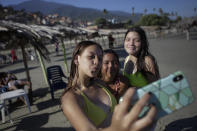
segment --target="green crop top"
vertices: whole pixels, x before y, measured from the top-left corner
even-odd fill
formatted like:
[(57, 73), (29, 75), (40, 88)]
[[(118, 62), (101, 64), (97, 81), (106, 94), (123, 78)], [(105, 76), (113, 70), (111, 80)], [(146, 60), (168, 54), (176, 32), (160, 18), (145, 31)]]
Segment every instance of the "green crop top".
[[(82, 92), (81, 93), (81, 94), (83, 97), (85, 104), (84, 113), (85, 111), (85, 113), (92, 122), (97, 126), (99, 126), (105, 119), (107, 115), (106, 112), (104, 112), (102, 108), (99, 107), (89, 100), (87, 96)], [(110, 107), (112, 108), (110, 109), (112, 113), (114, 110), (116, 104), (117, 106), (117, 102), (115, 98), (110, 92), (108, 89), (99, 84), (98, 84), (108, 95), (110, 99), (111, 103)]]
[(125, 70), (126, 65), (129, 60), (129, 56), (127, 57), (126, 58), (124, 64), (124, 68), (123, 75), (128, 78), (131, 86), (138, 87), (142, 87), (147, 85), (148, 83), (148, 81), (142, 73), (138, 71), (134, 73), (130, 74), (126, 73)]

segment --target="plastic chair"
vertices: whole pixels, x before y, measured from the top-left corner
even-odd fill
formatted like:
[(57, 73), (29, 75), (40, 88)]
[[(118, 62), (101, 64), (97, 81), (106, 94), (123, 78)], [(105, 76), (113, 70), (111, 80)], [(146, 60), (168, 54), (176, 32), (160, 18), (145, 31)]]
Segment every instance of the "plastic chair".
[(67, 80), (67, 78), (64, 74), (61, 68), (61, 66), (57, 65), (53, 65), (55, 66), (51, 66), (47, 68), (47, 78), (49, 83), (50, 91), (52, 99), (53, 101), (54, 97), (54, 91), (58, 89), (61, 89), (66, 88), (66, 84), (67, 85), (62, 79), (62, 77), (66, 78)]
[(0, 106), (0, 108), (2, 116), (2, 121), (4, 124), (5, 120), (5, 116), (4, 111), (5, 109), (7, 113), (9, 118), (10, 123), (13, 124), (13, 120), (12, 122), (11, 117), (9, 113), (8, 109), (4, 103), (1, 103)]

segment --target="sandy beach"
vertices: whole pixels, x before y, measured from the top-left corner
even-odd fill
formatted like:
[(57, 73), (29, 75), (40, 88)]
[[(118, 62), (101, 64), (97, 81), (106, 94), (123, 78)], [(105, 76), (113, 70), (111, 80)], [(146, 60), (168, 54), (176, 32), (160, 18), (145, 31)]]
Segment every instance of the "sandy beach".
[[(27, 109), (26, 105), (20, 105), (14, 101), (10, 107), (10, 112), (12, 119), (14, 123), (10, 124), (6, 115), (6, 123), (0, 123), (0, 131), (6, 130), (7, 131), (46, 131), (62, 131), (60, 130), (73, 131), (73, 129), (68, 121), (64, 116), (62, 111), (61, 111), (59, 99), (63, 91), (64, 90), (59, 90), (55, 92), (55, 96), (56, 100), (52, 101), (49, 91), (49, 88), (44, 79), (39, 62), (35, 61), (28, 61), (33, 88), (34, 103), (31, 107), (33, 113), (29, 114)], [(165, 77), (174, 72), (179, 70), (183, 71), (187, 78), (190, 84), (193, 94), (196, 99), (197, 95), (197, 63), (196, 59), (197, 55), (197, 39), (187, 41), (185, 37), (181, 35), (179, 36), (169, 37), (165, 38), (149, 39), (151, 53), (156, 57), (159, 66), (161, 77)], [(195, 118), (186, 122), (195, 122), (197, 114), (197, 101), (195, 100), (192, 104), (182, 109), (162, 118), (157, 122), (156, 131), (160, 131), (164, 130), (167, 125), (178, 120), (189, 120), (189, 118)], [(0, 66), (0, 71), (10, 71), (16, 74), (19, 79), (24, 79), (25, 77), (24, 66), (22, 62), (20, 62), (13, 64)], [(62, 52), (61, 51), (57, 57), (54, 51), (50, 54), (51, 62), (45, 62), (46, 67), (53, 65), (61, 65), (62, 68), (65, 74), (68, 76), (68, 74), (65, 69), (64, 65)], [(120, 40), (115, 45), (115, 51), (119, 54), (121, 63), (122, 66), (124, 59), (127, 55)], [(68, 65), (70, 66), (71, 55), (73, 47), (67, 47), (66, 51), (67, 55)], [(105, 44), (104, 48), (107, 48)], [(174, 125), (176, 126), (176, 122)]]

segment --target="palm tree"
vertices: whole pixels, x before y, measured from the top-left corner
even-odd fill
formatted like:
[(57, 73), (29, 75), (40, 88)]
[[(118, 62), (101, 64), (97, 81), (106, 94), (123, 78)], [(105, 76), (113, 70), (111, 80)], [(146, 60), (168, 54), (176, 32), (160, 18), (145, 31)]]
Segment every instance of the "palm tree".
[(3, 12), (4, 9), (2, 5), (0, 3), (0, 19), (3, 19), (4, 17), (4, 10)]
[(135, 16), (134, 10), (136, 9), (133, 7), (132, 8), (132, 16)]
[(106, 18), (106, 16), (108, 13), (107, 9), (103, 9), (103, 12), (105, 16), (105, 20)]
[(145, 8), (144, 10), (144, 14), (145, 16), (148, 10)]
[(176, 11), (174, 14), (177, 18), (178, 14)]
[(173, 17), (174, 16), (174, 12), (173, 11), (169, 14)]
[(157, 8), (153, 8), (153, 13), (155, 13), (156, 9)]
[(160, 9), (158, 10), (161, 16), (163, 16), (164, 12), (163, 12), (162, 8), (158, 8)]
[(14, 11), (13, 7), (9, 6), (7, 7), (8, 11), (9, 14), (14, 14), (15, 11)]
[(108, 13), (107, 9), (103, 9), (103, 13), (106, 14)]

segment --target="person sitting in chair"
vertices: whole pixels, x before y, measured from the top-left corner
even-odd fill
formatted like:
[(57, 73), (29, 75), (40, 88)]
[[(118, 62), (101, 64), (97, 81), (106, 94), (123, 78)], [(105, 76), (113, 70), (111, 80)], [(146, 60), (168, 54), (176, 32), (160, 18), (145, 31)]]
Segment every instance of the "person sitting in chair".
[(30, 88), (30, 82), (25, 80), (18, 80), (16, 76), (13, 74), (9, 72), (8, 73), (4, 72), (1, 73), (1, 78), (4, 84), (4, 85), (8, 86), (9, 89), (12, 90), (24, 88), (26, 86), (28, 88)]

